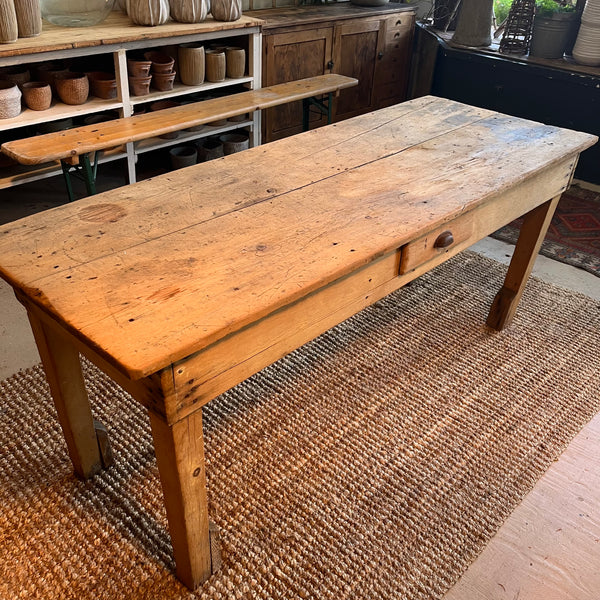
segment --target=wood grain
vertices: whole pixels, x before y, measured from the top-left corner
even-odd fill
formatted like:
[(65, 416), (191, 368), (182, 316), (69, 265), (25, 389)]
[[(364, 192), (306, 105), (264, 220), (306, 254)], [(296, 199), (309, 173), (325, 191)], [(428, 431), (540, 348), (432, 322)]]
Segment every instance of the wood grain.
[[(470, 108), (445, 100), (428, 98), (385, 109), (350, 121), (272, 144), (114, 192), (5, 226), (0, 232), (0, 253), (3, 257), (2, 277), (23, 290), (43, 309), (134, 378), (142, 377), (185, 357), (393, 251), (558, 164), (593, 143), (595, 137)], [(90, 223), (81, 218), (81, 210), (115, 204), (124, 216)], [(565, 177), (547, 197), (535, 199), (538, 204), (561, 192), (569, 181)], [(294, 166), (282, 157), (295, 155)]]

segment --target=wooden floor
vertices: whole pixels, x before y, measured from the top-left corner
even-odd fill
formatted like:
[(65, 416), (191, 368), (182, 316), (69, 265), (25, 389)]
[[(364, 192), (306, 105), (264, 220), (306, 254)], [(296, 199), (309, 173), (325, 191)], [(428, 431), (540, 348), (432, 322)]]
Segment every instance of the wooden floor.
[[(575, 438), (567, 450), (509, 518), (477, 560), (471, 566), (456, 585), (446, 595), (444, 600), (600, 600), (600, 414)], [(25, 314), (6, 284), (0, 281), (0, 380), (19, 370), (40, 362)], [(600, 278), (541, 257), (536, 262), (535, 275), (600, 299)], [(50, 206), (54, 198), (46, 183), (42, 186), (24, 186), (0, 192), (0, 220), (7, 222), (35, 210), (41, 196)], [(477, 250), (500, 261), (507, 261), (511, 247), (501, 242), (489, 239), (476, 246)], [(65, 192), (60, 186), (55, 192), (58, 197)], [(48, 208), (42, 199), (38, 209)], [(57, 178), (57, 186), (63, 183)]]

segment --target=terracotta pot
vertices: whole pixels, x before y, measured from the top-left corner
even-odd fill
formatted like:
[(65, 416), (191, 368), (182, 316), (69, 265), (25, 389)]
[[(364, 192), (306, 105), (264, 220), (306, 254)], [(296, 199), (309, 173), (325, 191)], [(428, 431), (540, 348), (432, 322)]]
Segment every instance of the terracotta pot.
[(22, 85), (22, 93), (26, 106), (32, 110), (41, 111), (46, 110), (50, 107), (52, 100), (52, 92), (49, 84), (45, 82), (27, 82)]
[(26, 68), (19, 66), (15, 67), (8, 67), (0, 71), (0, 80), (9, 81), (16, 84), (20, 87), (31, 79), (30, 71)]
[(151, 51), (144, 53), (144, 57), (151, 62), (151, 71), (153, 74), (158, 73), (172, 73), (175, 61), (174, 58), (163, 52), (157, 51)]
[(55, 79), (56, 90), (59, 97), (65, 104), (74, 105), (80, 105), (87, 101), (89, 94), (89, 81), (87, 77), (84, 73), (71, 72), (58, 75)]
[(153, 76), (143, 76), (137, 77), (131, 76), (127, 79), (129, 79), (129, 86), (130, 92), (132, 96), (138, 96), (147, 95), (149, 92), (150, 84)]
[(21, 111), (21, 92), (16, 84), (8, 81), (0, 81), (0, 119), (13, 118), (19, 115)]
[(114, 74), (107, 72), (95, 71), (86, 73), (90, 83), (91, 94), (102, 99), (112, 99), (117, 97), (117, 82)]
[(203, 46), (196, 43), (182, 44), (178, 49), (179, 76), (182, 83), (186, 85), (199, 85), (203, 83), (205, 78), (205, 51)]
[(152, 66), (152, 61), (135, 58), (128, 58), (127, 61), (128, 72), (129, 76), (134, 77), (146, 77), (150, 75), (150, 71)]
[(205, 77), (208, 82), (217, 82), (224, 81), (226, 74), (226, 60), (225, 53), (221, 51), (209, 50), (205, 50)]
[(168, 91), (173, 89), (174, 81), (176, 75), (175, 71), (170, 73), (154, 73), (152, 76), (152, 87), (159, 91)]

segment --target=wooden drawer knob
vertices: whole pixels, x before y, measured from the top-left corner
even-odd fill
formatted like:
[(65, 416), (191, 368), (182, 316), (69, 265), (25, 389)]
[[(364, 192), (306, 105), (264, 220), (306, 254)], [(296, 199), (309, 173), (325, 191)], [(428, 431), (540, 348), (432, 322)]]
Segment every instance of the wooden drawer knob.
[(453, 235), (451, 231), (443, 231), (437, 238), (434, 243), (434, 248), (437, 248), (441, 249), (446, 248), (453, 244), (454, 240)]

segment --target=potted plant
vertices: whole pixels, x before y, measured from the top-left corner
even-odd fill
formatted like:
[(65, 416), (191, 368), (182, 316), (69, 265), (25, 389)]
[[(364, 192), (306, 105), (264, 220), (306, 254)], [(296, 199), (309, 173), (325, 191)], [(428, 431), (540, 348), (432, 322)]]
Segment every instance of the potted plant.
[(537, 0), (535, 7), (535, 12), (530, 50), (530, 56), (545, 58), (562, 58), (572, 36), (572, 28), (576, 26), (578, 14), (574, 4), (569, 0)]

